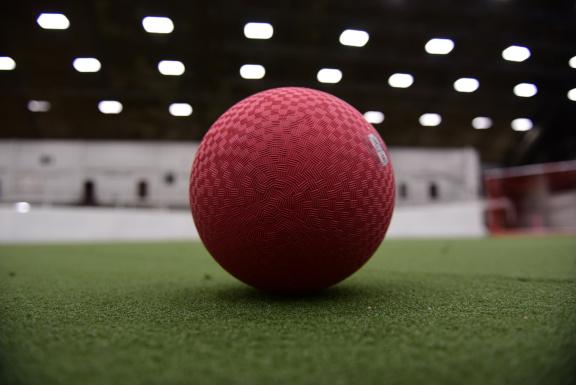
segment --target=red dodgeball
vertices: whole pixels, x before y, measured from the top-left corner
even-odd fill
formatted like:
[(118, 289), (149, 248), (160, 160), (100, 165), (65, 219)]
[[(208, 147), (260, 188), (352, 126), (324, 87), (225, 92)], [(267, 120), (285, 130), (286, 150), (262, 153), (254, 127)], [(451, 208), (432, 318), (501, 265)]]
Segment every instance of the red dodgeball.
[(316, 291), (338, 283), (359, 269), (373, 254), (385, 236), (394, 208), (395, 182), (387, 148), (377, 132), (356, 109), (335, 96), (319, 91), (305, 88), (287, 87), (260, 92), (241, 101), (225, 112), (212, 126), (202, 141), (192, 167), (189, 192), (192, 215), (204, 245), (220, 265), (239, 280), (262, 290), (287, 293)]

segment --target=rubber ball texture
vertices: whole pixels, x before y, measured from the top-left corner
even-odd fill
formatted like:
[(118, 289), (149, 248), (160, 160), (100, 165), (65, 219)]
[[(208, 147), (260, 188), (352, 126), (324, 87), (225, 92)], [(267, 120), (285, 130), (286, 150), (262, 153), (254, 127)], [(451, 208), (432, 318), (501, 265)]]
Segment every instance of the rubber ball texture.
[(305, 88), (288, 87), (267, 90), (248, 97), (231, 107), (212, 125), (201, 143), (192, 167), (189, 192), (192, 215), (202, 241), (210, 253), (223, 268), (240, 280), (259, 289), (277, 292), (311, 292), (336, 284), (358, 270), (373, 254), (385, 236), (393, 212), (395, 191), (394, 175), (387, 148), (377, 132), (356, 109), (335, 96), (319, 91)]

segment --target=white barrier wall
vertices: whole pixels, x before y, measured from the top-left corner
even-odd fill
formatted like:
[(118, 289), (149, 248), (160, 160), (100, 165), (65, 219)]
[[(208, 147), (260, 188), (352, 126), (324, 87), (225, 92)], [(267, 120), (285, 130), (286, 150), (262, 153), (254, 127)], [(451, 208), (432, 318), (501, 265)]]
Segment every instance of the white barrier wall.
[(34, 207), (27, 213), (19, 213), (11, 207), (0, 207), (0, 242), (6, 243), (37, 242), (67, 242), (90, 241), (130, 241), (199, 239), (191, 216), (187, 211), (181, 210), (143, 209), (137, 208), (102, 208)]
[(387, 236), (389, 237), (406, 238), (468, 237), (473, 238), (487, 236), (487, 231), (484, 221), (484, 203), (477, 200), (475, 201), (449, 203), (441, 203), (430, 205), (397, 207), (394, 214)]
[[(140, 241), (198, 239), (198, 235), (189, 212), (184, 210), (178, 210), (110, 208), (70, 208), (32, 207), (28, 213), (19, 213), (11, 206), (0, 206), (0, 243), (41, 242), (117, 241), (126, 240)], [(483, 209), (481, 201), (437, 204), (414, 207), (397, 207), (387, 236), (391, 238), (454, 237), (483, 237), (486, 233), (483, 223)]]

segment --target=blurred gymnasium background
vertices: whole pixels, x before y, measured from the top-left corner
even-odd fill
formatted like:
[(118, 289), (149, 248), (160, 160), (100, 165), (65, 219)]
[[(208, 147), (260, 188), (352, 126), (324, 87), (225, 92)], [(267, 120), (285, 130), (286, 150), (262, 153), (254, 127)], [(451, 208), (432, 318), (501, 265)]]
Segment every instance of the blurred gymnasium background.
[(306, 86), (330, 92), (355, 106), (378, 130), (391, 149), (397, 180), (397, 205), (389, 237), (483, 237), (489, 234), (518, 233), (576, 233), (576, 30), (574, 1), (491, 0), (427, 2), (423, 0), (226, 2), (174, 2), (93, 0), (84, 2), (64, 1), (19, 1), (0, 4), (0, 242), (183, 239), (197, 239), (188, 210), (188, 173), (199, 142), (214, 120), (237, 101), (256, 92), (277, 86)]

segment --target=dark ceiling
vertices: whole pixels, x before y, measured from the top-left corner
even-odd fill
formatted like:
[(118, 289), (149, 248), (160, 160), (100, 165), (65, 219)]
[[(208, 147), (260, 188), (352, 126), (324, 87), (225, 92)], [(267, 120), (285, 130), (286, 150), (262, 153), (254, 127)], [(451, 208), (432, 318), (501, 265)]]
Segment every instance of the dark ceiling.
[[(573, 1), (484, 0), (480, 1), (381, 0), (377, 1), (326, 0), (316, 1), (123, 1), (105, 0), (54, 2), (3, 1), (0, 7), (0, 56), (12, 56), (18, 65), (14, 71), (0, 71), (0, 138), (46, 138), (160, 140), (199, 140), (214, 120), (233, 103), (259, 90), (286, 85), (308, 86), (333, 93), (361, 110), (382, 110), (387, 118), (376, 127), (390, 146), (475, 146), (486, 163), (515, 164), (567, 159), (576, 157), (576, 103), (565, 97), (568, 90), (576, 87), (576, 70), (568, 67), (568, 60), (576, 54), (576, 9)], [(146, 34), (141, 25), (143, 16), (169, 16), (175, 23), (175, 31), (167, 35)], [(62, 12), (70, 19), (71, 27), (64, 31), (40, 29), (35, 20), (41, 12)], [(249, 40), (243, 36), (243, 25), (250, 21), (272, 22), (275, 34), (271, 40)], [(370, 42), (363, 48), (341, 46), (337, 38), (345, 28), (364, 29), (370, 33)], [(455, 41), (455, 49), (448, 55), (428, 55), (424, 50), (425, 43), (432, 37), (448, 37)], [(500, 51), (513, 43), (529, 47), (533, 56), (523, 63), (503, 61)], [(76, 72), (72, 66), (73, 57), (92, 56), (102, 61), (102, 71), (89, 74)], [(185, 63), (187, 72), (181, 77), (162, 76), (157, 69), (158, 60), (177, 59)], [(247, 62), (265, 65), (267, 74), (263, 80), (243, 80), (239, 75), (239, 67)], [(319, 84), (315, 73), (324, 66), (342, 69), (344, 79), (338, 84)], [(392, 88), (386, 83), (390, 73), (404, 72), (413, 73), (416, 82), (408, 89)], [(474, 77), (480, 80), (480, 89), (470, 94), (455, 92), (451, 84), (460, 77)], [(125, 105), (120, 115), (102, 115), (97, 108), (98, 100), (117, 99)], [(513, 86), (523, 81), (537, 84), (539, 93), (531, 98), (519, 98), (512, 93)], [(195, 110), (190, 117), (172, 117), (167, 110), (171, 102), (189, 102)], [(426, 112), (440, 112), (444, 121), (437, 127), (420, 127), (417, 117)], [(537, 128), (524, 133), (511, 130), (510, 121), (518, 117), (532, 118)], [(29, 99), (49, 100), (53, 108), (47, 113), (29, 113), (26, 106)], [(488, 130), (474, 130), (469, 123), (474, 116), (490, 116), (495, 124)]]

